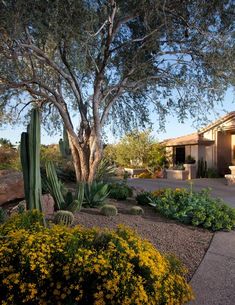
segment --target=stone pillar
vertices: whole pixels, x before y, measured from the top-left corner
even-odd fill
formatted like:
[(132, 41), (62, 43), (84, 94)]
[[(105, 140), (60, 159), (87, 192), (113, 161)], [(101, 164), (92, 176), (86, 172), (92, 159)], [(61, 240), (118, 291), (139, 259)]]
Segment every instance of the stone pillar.
[(189, 180), (197, 178), (196, 177), (196, 164), (184, 164), (185, 170), (189, 171), (188, 172), (188, 178)]

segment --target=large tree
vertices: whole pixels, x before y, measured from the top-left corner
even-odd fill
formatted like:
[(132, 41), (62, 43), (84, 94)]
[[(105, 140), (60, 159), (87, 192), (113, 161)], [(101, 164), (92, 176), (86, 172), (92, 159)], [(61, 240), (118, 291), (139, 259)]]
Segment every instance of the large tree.
[[(226, 0), (109, 0), (0, 0), (0, 118), (14, 121), (18, 112), (33, 104), (41, 108), (45, 124), (51, 124), (55, 127), (60, 116), (67, 131), (78, 180), (92, 181), (102, 153), (102, 132), (105, 124), (110, 124), (114, 129), (135, 127), (139, 124), (144, 125), (149, 122), (149, 114), (156, 109), (159, 123), (172, 108), (181, 119), (190, 114), (199, 114), (201, 110), (205, 113), (217, 101), (221, 100), (224, 91), (234, 80), (234, 0)], [(71, 118), (76, 113), (77, 127)]]

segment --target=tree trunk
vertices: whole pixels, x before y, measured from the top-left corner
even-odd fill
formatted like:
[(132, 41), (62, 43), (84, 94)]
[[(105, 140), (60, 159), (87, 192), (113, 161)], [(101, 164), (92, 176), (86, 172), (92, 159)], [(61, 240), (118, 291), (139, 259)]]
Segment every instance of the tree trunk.
[(91, 183), (95, 178), (97, 168), (102, 156), (102, 147), (100, 143), (97, 139), (97, 137), (90, 136), (88, 143), (84, 144), (85, 143), (79, 144), (78, 138), (73, 136), (69, 135), (69, 140), (71, 151), (76, 177), (77, 182), (86, 182)]

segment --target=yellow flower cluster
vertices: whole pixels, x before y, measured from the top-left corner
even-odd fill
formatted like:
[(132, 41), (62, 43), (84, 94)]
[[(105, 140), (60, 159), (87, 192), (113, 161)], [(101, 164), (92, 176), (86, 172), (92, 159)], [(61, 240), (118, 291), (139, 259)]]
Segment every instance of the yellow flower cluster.
[(46, 228), (36, 226), (36, 230), (29, 230), (24, 228), (11, 230), (4, 234), (0, 226), (0, 305), (16, 305), (24, 304), (47, 305), (51, 304), (114, 305), (180, 305), (192, 299), (192, 292), (178, 268), (174, 270), (169, 259), (160, 254), (153, 245), (137, 236), (134, 232), (121, 226), (115, 231), (95, 229), (86, 229), (79, 226), (72, 228), (57, 226)]

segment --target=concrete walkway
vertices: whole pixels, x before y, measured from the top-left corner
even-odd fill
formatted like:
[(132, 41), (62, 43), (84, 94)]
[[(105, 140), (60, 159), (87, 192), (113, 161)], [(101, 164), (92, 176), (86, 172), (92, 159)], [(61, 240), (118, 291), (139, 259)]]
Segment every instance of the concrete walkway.
[[(188, 305), (235, 305), (235, 231), (229, 232), (219, 232), (215, 233), (210, 246), (198, 269), (195, 273), (190, 283), (192, 286), (196, 297), (194, 301), (188, 303)], [(231, 206), (235, 207), (235, 187), (227, 186), (224, 179), (195, 179), (193, 182), (193, 190), (199, 190), (206, 187), (212, 188), (212, 196), (221, 198)], [(170, 187), (174, 188), (179, 187), (187, 187), (190, 185), (186, 182), (173, 180), (171, 181), (164, 179), (153, 180), (145, 179), (128, 179), (128, 184), (139, 188), (143, 188), (147, 190), (155, 190), (159, 188)]]
[(211, 243), (210, 247), (190, 283), (192, 285), (195, 295), (195, 300), (187, 304), (193, 305), (235, 305), (235, 231), (230, 232), (219, 232), (215, 234)]

